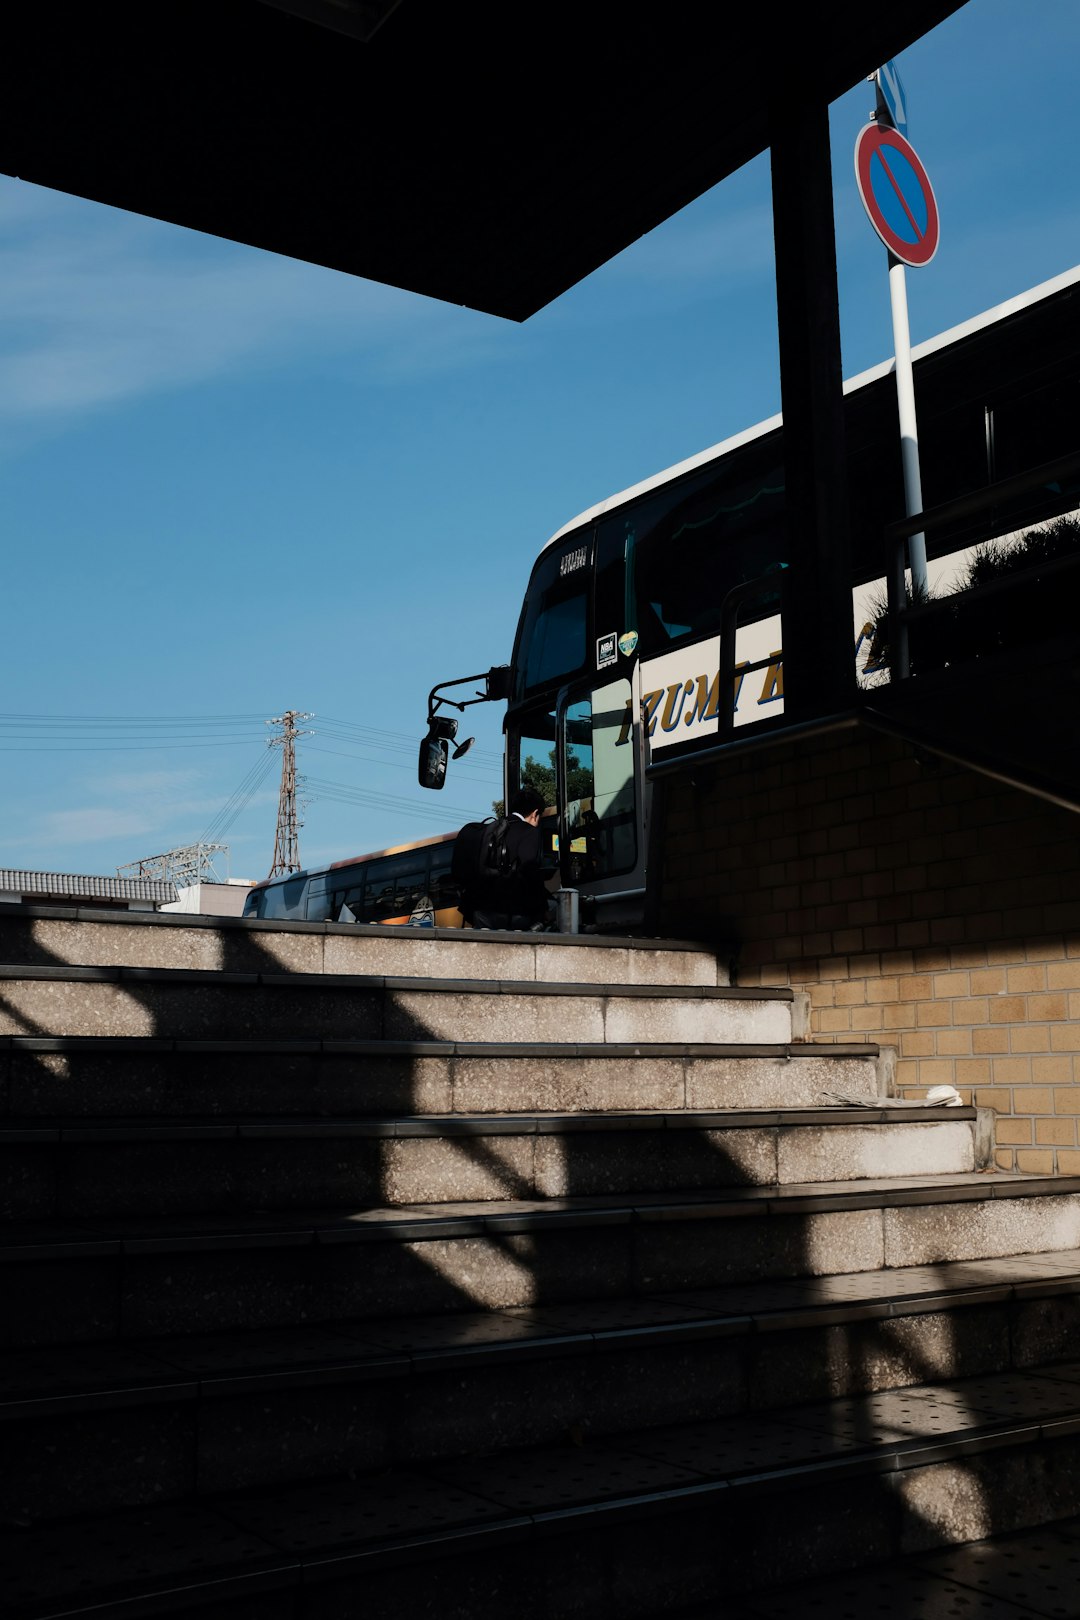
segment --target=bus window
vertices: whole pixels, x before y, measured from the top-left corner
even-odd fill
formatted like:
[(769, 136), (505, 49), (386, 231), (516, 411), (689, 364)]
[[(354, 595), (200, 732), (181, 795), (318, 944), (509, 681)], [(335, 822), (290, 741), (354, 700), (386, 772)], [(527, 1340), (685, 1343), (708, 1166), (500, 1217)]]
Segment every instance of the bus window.
[(436, 914), (436, 921), (440, 926), (459, 924), (461, 919), (448, 915), (458, 911), (461, 894), (461, 886), (451, 875), (452, 848), (448, 847), (432, 855), (426, 890), (430, 897)]
[(633, 870), (637, 858), (635, 769), (632, 736), (627, 720), (631, 696), (630, 682), (624, 679), (609, 684), (567, 706), (564, 722), (564, 766), (566, 789), (565, 825), (569, 848), (564, 870), (571, 884), (601, 879)]
[(377, 872), (373, 870), (368, 875), (368, 880), (364, 920), (376, 923), (394, 920), (406, 921), (427, 889), (427, 861), (420, 854), (410, 853), (379, 861)]
[(327, 892), (327, 916), (330, 921), (347, 921), (358, 920), (363, 907), (363, 891), (366, 866), (358, 864), (332, 870), (326, 874)]
[(540, 557), (530, 582), (517, 643), (525, 653), (523, 662), (516, 665), (517, 697), (540, 686), (546, 686), (580, 671), (586, 658), (588, 590), (591, 578), (589, 563), (591, 543), (579, 535)]
[(511, 751), (509, 780), (511, 793), (518, 787), (532, 787), (541, 793), (547, 804), (554, 806), (557, 801), (556, 740), (556, 716), (552, 709), (539, 714), (534, 713), (521, 717), (520, 724), (522, 728), (516, 739), (516, 765)]
[(440, 921), (444, 926), (459, 926), (461, 920), (456, 908), (456, 895), (451, 899), (448, 877), (456, 834), (423, 840), (300, 873), (277, 877), (252, 889), (245, 902), (244, 916), (348, 923), (375, 920), (407, 920), (419, 897), (429, 892), (432, 883), (441, 878), (447, 886), (447, 896)]
[(541, 866), (546, 876), (558, 867), (557, 802), (557, 747), (556, 716), (554, 709), (545, 708), (519, 715), (512, 730), (507, 732), (507, 778), (511, 799), (517, 787), (530, 787), (540, 792), (549, 808), (541, 822)]
[[(651, 656), (664, 652), (673, 641), (692, 636), (699, 639), (717, 632), (722, 601), (733, 586), (759, 577), (785, 559), (784, 479), (773, 448), (769, 457), (758, 456), (756, 465), (737, 460), (721, 469), (713, 466), (640, 502), (629, 525), (625, 515), (617, 515), (601, 526), (598, 542), (599, 581), (611, 615), (617, 595), (615, 577), (620, 557), (628, 577), (632, 574), (635, 622), (619, 625), (639, 632), (638, 655)], [(630, 610), (624, 593), (622, 620), (629, 620)]]
[(326, 879), (332, 889), (327, 902), (329, 920), (344, 922), (406, 922), (423, 895), (431, 898), (439, 926), (460, 926), (460, 915), (457, 909), (458, 887), (450, 877), (454, 840), (442, 839), (392, 854), (378, 854), (359, 862), (331, 870)]
[[(1080, 380), (1072, 374), (1025, 393), (997, 399), (985, 412), (988, 459), (991, 480), (1003, 479), (1042, 463), (1058, 459), (1075, 450), (1080, 434)], [(1074, 479), (1069, 488), (1076, 490)]]
[(329, 891), (331, 880), (328, 873), (311, 879), (307, 892), (305, 914), (308, 920), (323, 921), (331, 917), (332, 896)]
[(307, 874), (296, 874), (280, 884), (274, 884), (262, 892), (262, 908), (258, 914), (272, 920), (299, 920), (305, 917), (305, 903), (308, 881)]
[(614, 632), (618, 637), (633, 636), (638, 630), (638, 608), (634, 588), (634, 555), (638, 516), (632, 512), (599, 525), (597, 532), (593, 621), (598, 634)]

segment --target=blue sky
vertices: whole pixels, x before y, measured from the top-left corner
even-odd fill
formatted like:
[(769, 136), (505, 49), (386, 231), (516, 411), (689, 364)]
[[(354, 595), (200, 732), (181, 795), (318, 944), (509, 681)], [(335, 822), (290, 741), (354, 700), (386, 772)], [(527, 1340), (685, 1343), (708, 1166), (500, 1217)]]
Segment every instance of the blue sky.
[[(315, 713), (298, 753), (307, 788), (300, 852), (306, 865), (449, 829), (486, 810), (499, 789), (500, 705), (469, 711), (478, 744), (436, 796), (415, 785), (415, 758), (430, 686), (507, 660), (532, 559), (549, 536), (582, 508), (775, 412), (779, 402), (768, 163), (759, 158), (521, 326), (0, 178), (0, 477), (7, 562), (2, 663), (0, 866), (98, 874), (212, 833), (231, 846), (232, 876), (264, 877), (272, 858), (279, 762), (265, 721), (289, 708)], [(1080, 167), (1073, 156), (1080, 8), (1074, 0), (975, 0), (901, 57), (913, 142), (934, 183), (943, 225), (937, 259), (908, 277), (912, 337), (916, 343), (1080, 263)], [(859, 83), (831, 110), (845, 374), (888, 358), (891, 340), (885, 254), (862, 214), (853, 176), (852, 145), (872, 106), (872, 87)]]

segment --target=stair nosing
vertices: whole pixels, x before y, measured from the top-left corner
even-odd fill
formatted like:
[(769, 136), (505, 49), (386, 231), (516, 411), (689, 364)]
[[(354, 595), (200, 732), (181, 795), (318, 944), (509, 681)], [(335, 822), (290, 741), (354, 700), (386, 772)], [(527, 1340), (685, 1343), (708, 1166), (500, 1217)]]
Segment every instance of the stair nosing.
[(93, 1115), (0, 1115), (0, 1146), (67, 1144), (82, 1145), (105, 1142), (310, 1139), (434, 1140), (479, 1137), (646, 1134), (733, 1131), (784, 1131), (971, 1123), (977, 1116), (976, 1108), (890, 1108), (885, 1104), (874, 1108), (800, 1107), (787, 1114), (777, 1109), (663, 1109), (586, 1114), (569, 1110), (446, 1114), (248, 1114), (235, 1109), (216, 1115)]
[[(537, 1331), (504, 1339), (438, 1346), (378, 1344), (382, 1320), (329, 1321), (318, 1325), (334, 1337), (357, 1335), (354, 1352), (339, 1351), (323, 1361), (265, 1363), (234, 1371), (222, 1367), (193, 1371), (174, 1356), (184, 1335), (93, 1342), (85, 1348), (127, 1355), (133, 1352), (158, 1363), (146, 1381), (128, 1379), (103, 1387), (102, 1375), (88, 1375), (86, 1389), (0, 1398), (0, 1423), (136, 1405), (163, 1405), (300, 1388), (421, 1376), (427, 1372), (476, 1369), (492, 1364), (517, 1364), (565, 1355), (603, 1355), (604, 1351), (725, 1338), (792, 1333), (857, 1321), (894, 1319), (999, 1304), (1050, 1293), (1066, 1279), (1059, 1274), (1019, 1282), (1005, 1278), (977, 1284), (961, 1281), (937, 1290), (829, 1300), (808, 1300), (724, 1311), (714, 1307), (683, 1305), (690, 1314), (680, 1320), (647, 1322), (612, 1328), (557, 1328), (528, 1320), (528, 1308), (491, 1313)], [(1054, 1363), (1006, 1368), (1000, 1375), (1055, 1378)], [(780, 1421), (787, 1408), (769, 1406), (756, 1413), (765, 1421)], [(235, 1340), (240, 1330), (194, 1335), (201, 1344), (208, 1339)], [(1071, 1292), (1080, 1293), (1080, 1250), (1075, 1269), (1067, 1278)], [(665, 1304), (667, 1295), (634, 1296), (635, 1302)], [(896, 1385), (895, 1393), (909, 1394), (932, 1386)], [(16, 1350), (0, 1354), (0, 1371), (5, 1357), (25, 1358), (29, 1352)], [(409, 1317), (389, 1319), (395, 1329), (407, 1329)], [(1080, 1387), (1077, 1383), (1075, 1427), (1080, 1430)], [(756, 1412), (737, 1410), (729, 1417), (753, 1417)], [(1066, 1425), (1069, 1414), (1046, 1421)], [(934, 1389), (964, 1382), (953, 1377)], [(619, 1440), (620, 1431), (606, 1437), (608, 1443)], [(49, 1348), (61, 1354), (64, 1345)], [(859, 1398), (839, 1395), (837, 1401)]]
[[(10, 1222), (6, 1241), (0, 1239), (0, 1262), (19, 1263), (37, 1258), (32, 1245), (13, 1242), (20, 1230), (41, 1233), (41, 1251), (62, 1245), (66, 1253), (87, 1252), (101, 1244), (126, 1253), (175, 1252), (212, 1247), (223, 1250), (257, 1247), (434, 1240), (451, 1236), (481, 1236), (488, 1232), (519, 1232), (629, 1224), (643, 1225), (760, 1217), (772, 1219), (857, 1209), (887, 1209), (955, 1203), (989, 1203), (1012, 1197), (1064, 1197), (1080, 1192), (1080, 1178), (1000, 1172), (1001, 1184), (992, 1184), (981, 1171), (930, 1177), (865, 1178), (865, 1183), (764, 1185), (653, 1194), (591, 1195), (546, 1199), (468, 1201), (329, 1211), (286, 1211), (212, 1219), (203, 1230), (194, 1230), (195, 1216), (146, 1217), (154, 1231), (132, 1231), (136, 1218), (98, 1218), (79, 1225), (71, 1220)], [(808, 1191), (809, 1185), (835, 1190)]]
[(0, 1049), (14, 1052), (159, 1053), (257, 1055), (277, 1053), (284, 1056), (313, 1055), (504, 1057), (570, 1056), (575, 1058), (610, 1057), (752, 1058), (795, 1059), (807, 1057), (875, 1058), (881, 1054), (878, 1043), (756, 1042), (581, 1042), (525, 1042), (503, 1041), (474, 1042), (450, 1039), (408, 1040), (385, 1038), (250, 1039), (163, 1037), (132, 1035), (85, 1036), (57, 1035), (0, 1035)]
[(48, 921), (171, 930), (194, 929), (201, 932), (234, 932), (242, 935), (272, 933), (301, 936), (357, 937), (384, 940), (398, 936), (412, 941), (442, 939), (484, 946), (512, 943), (526, 949), (542, 947), (573, 948), (627, 949), (633, 951), (690, 954), (714, 959), (731, 953), (732, 946), (693, 940), (650, 938), (641, 935), (563, 934), (523, 935), (519, 932), (399, 925), (343, 923), (324, 921), (208, 916), (194, 913), (118, 912), (112, 908), (53, 906), (32, 902), (6, 903), (3, 915), (8, 920), (39, 918)]
[(93, 983), (227, 986), (247, 989), (352, 991), (357, 993), (504, 996), (595, 999), (714, 1001), (740, 1003), (793, 1003), (794, 991), (784, 987), (770, 988), (708, 985), (634, 984), (614, 982), (493, 979), (307, 971), (244, 970), (212, 968), (22, 963), (0, 963), (0, 981), (87, 984)]

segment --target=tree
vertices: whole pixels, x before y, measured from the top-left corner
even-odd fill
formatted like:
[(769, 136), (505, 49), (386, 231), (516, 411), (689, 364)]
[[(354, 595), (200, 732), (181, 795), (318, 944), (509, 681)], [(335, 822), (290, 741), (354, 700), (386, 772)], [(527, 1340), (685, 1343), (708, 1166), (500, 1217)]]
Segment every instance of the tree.
[[(532, 788), (540, 793), (546, 805), (555, 806), (557, 802), (557, 762), (556, 750), (552, 749), (549, 755), (549, 764), (545, 765), (528, 754), (521, 767), (521, 786)], [(591, 765), (583, 765), (579, 757), (571, 752), (567, 758), (567, 775), (568, 797), (572, 800), (591, 797), (594, 790)], [(493, 812), (498, 816), (505, 814), (505, 802), (500, 799), (492, 802)]]

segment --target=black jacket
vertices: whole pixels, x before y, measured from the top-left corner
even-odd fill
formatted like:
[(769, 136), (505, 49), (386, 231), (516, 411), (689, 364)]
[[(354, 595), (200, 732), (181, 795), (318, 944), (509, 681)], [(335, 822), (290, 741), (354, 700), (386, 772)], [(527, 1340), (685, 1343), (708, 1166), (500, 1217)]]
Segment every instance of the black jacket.
[(475, 917), (478, 912), (485, 917), (498, 917), (501, 922), (487, 926), (509, 926), (511, 918), (528, 923), (545, 920), (548, 907), (548, 896), (541, 873), (541, 841), (539, 829), (512, 815), (506, 833), (505, 844), (513, 869), (503, 877), (477, 875), (468, 885), (462, 908), (466, 917)]

